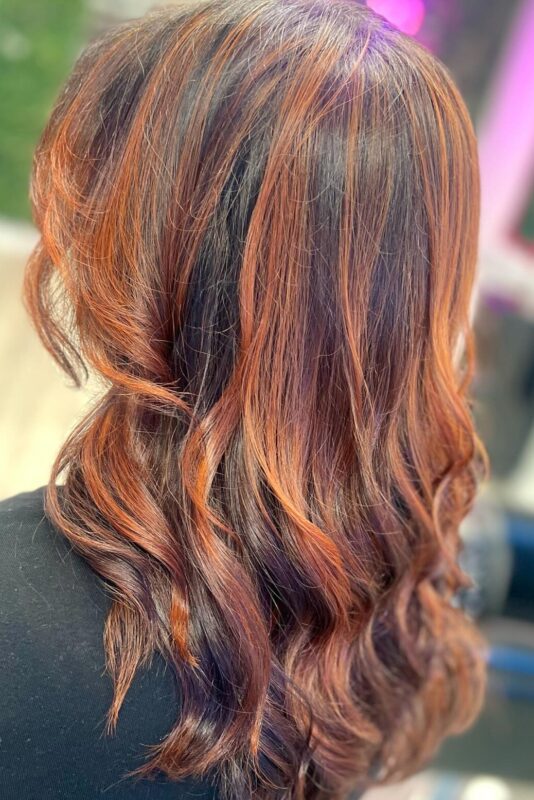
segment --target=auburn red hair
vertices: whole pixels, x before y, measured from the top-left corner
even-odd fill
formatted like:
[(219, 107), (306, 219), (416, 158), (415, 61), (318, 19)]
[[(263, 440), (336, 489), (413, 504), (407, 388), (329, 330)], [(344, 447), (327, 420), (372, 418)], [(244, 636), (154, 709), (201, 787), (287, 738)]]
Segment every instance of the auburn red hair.
[(61, 448), (46, 491), (46, 514), (104, 581), (114, 599), (105, 628), (105, 648), (116, 691), (108, 720), (111, 731), (136, 670), (158, 649), (175, 671), (178, 691), (176, 724), (135, 774), (212, 775), (227, 798), (345, 798), (351, 789), (405, 776), (427, 761), (445, 735), (466, 729), (479, 710), (484, 690), (484, 646), (454, 598), (466, 580), (458, 564), (460, 522), (469, 509), (487, 462), (472, 422), (469, 386), (475, 364), (469, 308), (475, 270), (479, 200), (476, 142), (467, 111), (446, 69), (420, 45), (353, 0), (219, 0), (163, 9), (108, 32), (84, 51), (60, 95), (36, 151), (31, 196), (41, 239), (28, 265), (24, 289), (27, 306), (45, 346), (77, 385), (90, 370), (101, 376), (106, 391)]

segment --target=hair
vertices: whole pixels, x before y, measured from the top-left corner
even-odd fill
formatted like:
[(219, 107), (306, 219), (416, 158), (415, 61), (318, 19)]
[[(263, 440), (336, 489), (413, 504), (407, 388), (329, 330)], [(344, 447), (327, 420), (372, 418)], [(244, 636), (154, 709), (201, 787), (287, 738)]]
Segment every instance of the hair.
[(136, 671), (158, 651), (172, 667), (177, 689), (176, 724), (129, 776), (212, 776), (224, 798), (345, 798), (352, 789), (405, 777), (429, 760), (444, 736), (464, 730), (479, 713), (485, 686), (485, 644), (456, 599), (468, 580), (461, 568), (459, 527), (487, 470), (486, 452), (475, 431), (469, 388), (475, 363), (470, 304), (476, 269), (479, 191), (476, 143), (468, 113), (448, 72), (429, 52), (365, 7), (348, 0), (220, 0), (159, 9), (107, 32), (82, 53), (51, 114), (35, 154), (30, 197), (41, 236), (25, 274), (24, 301), (45, 346), (78, 387), (93, 371), (106, 388), (58, 453), (45, 495), (45, 513), (103, 580), (112, 599), (103, 634), (108, 667), (115, 689), (105, 728), (111, 734)]

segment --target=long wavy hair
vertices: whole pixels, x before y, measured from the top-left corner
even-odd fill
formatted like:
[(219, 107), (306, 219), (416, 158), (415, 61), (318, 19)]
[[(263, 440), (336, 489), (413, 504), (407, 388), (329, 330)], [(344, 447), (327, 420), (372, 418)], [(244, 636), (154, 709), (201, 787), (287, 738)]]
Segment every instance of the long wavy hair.
[(25, 275), (25, 303), (46, 348), (78, 386), (92, 371), (101, 377), (106, 390), (60, 449), (45, 494), (45, 514), (101, 577), (113, 597), (103, 636), (115, 693), (105, 728), (111, 734), (134, 674), (158, 650), (177, 676), (176, 724), (129, 776), (213, 776), (224, 798), (345, 798), (352, 789), (404, 777), (428, 761), (445, 735), (466, 729), (480, 709), (485, 683), (484, 643), (455, 600), (467, 580), (459, 565), (459, 527), (487, 470), (487, 457), (474, 429), (470, 387), (475, 362), (470, 312), (476, 260), (479, 196), (476, 142), (466, 108), (446, 69), (422, 47), (354, 0), (218, 0), (160, 9), (110, 31), (83, 51), (56, 104), (35, 153), (31, 198), (41, 236)]

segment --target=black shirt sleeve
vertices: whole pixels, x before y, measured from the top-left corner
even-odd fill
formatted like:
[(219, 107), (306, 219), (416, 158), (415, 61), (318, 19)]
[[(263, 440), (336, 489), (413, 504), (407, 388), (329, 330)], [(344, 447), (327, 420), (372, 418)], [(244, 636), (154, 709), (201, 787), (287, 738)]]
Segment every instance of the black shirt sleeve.
[(156, 653), (150, 666), (138, 671), (119, 716), (116, 734), (108, 737), (104, 732), (105, 716), (112, 699), (112, 683), (104, 668), (103, 627), (110, 600), (100, 579), (60, 533), (51, 526), (43, 512), (44, 487), (0, 501), (0, 796), (5, 800), (93, 800), (102, 796), (106, 800), (163, 800), (170, 797), (174, 800), (216, 800), (215, 789), (199, 781), (170, 782), (163, 777), (135, 782), (123, 774), (144, 762), (145, 746), (160, 741), (171, 728), (177, 711), (176, 690), (170, 670)]

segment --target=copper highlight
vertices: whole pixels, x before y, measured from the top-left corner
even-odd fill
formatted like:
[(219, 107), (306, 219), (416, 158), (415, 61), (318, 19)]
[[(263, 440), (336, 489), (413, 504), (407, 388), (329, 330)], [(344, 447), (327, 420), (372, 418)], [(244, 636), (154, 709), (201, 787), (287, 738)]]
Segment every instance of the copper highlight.
[(352, 789), (405, 777), (427, 761), (445, 736), (466, 729), (480, 709), (485, 678), (483, 641), (454, 598), (467, 580), (459, 566), (459, 524), (469, 509), (488, 463), (474, 428), (469, 390), (475, 361), (469, 307), (475, 273), (479, 200), (476, 142), (468, 114), (448, 72), (429, 52), (353, 0), (218, 0), (164, 8), (114, 29), (85, 49), (59, 97), (36, 151), (31, 195), (41, 239), (26, 268), (25, 301), (43, 343), (78, 386), (91, 370), (104, 381), (103, 396), (65, 442), (54, 465), (46, 496), (46, 515), (104, 580), (114, 600), (105, 628), (105, 648), (116, 691), (107, 724), (111, 733), (134, 674), (158, 650), (177, 676), (177, 723), (133, 775), (213, 776), (224, 798), (344, 799)]

